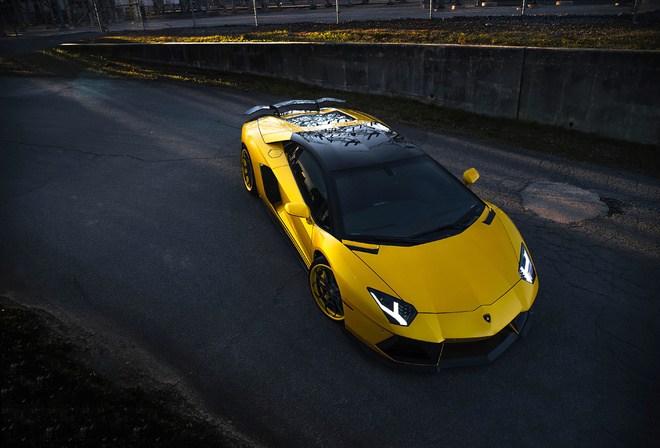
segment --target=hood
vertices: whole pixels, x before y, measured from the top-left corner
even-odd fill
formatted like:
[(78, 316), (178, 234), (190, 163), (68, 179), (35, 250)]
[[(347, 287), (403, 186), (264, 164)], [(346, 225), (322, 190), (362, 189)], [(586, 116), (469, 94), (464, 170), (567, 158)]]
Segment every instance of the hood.
[(381, 245), (376, 253), (354, 251), (375, 273), (405, 301), (414, 305), (419, 313), (447, 313), (472, 311), (483, 305), (491, 304), (504, 294), (520, 280), (517, 252), (513, 247), (508, 235), (498, 216), (489, 224), (485, 224), (482, 217), (460, 234), (434, 242), (413, 246), (389, 246)]

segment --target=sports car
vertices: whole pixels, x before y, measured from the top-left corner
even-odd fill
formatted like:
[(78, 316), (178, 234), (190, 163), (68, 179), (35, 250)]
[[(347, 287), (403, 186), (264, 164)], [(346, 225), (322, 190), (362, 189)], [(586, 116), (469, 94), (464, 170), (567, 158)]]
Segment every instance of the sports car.
[(530, 328), (531, 308), (538, 291), (538, 280), (532, 258), (516, 226), (502, 210), (476, 196), (469, 187), (480, 177), (474, 168), (466, 170), (460, 181), (427, 154), (373, 116), (340, 107), (343, 100), (324, 98), (316, 100), (294, 100), (272, 105), (256, 106), (245, 113), (249, 116), (242, 129), (241, 172), (246, 191), (259, 197), (290, 241), (308, 271), (311, 296), (328, 318), (343, 322), (346, 330), (369, 353), (388, 364), (416, 370), (437, 370), (444, 367), (484, 363), (493, 360)]

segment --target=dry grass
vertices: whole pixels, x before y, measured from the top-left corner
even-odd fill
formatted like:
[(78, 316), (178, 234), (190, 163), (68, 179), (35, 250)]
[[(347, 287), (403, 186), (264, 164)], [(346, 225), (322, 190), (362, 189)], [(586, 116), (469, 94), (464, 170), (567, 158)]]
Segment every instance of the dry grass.
[(643, 50), (660, 50), (660, 27), (657, 23), (633, 24), (629, 18), (617, 17), (596, 18), (564, 17), (549, 18), (529, 17), (523, 19), (503, 17), (465, 18), (458, 17), (450, 20), (426, 20), (404, 19), (390, 21), (329, 24), (311, 24), (269, 25), (229, 31), (219, 28), (121, 33), (93, 40), (97, 42), (239, 42), (245, 41), (340, 42), (447, 44), (501, 45), (514, 46), (577, 48), (597, 48)]
[(148, 394), (141, 388), (118, 388), (77, 359), (75, 347), (51, 328), (62, 326), (50, 315), (47, 320), (37, 313), (13, 304), (6, 297), (0, 297), (0, 363), (2, 420), (0, 424), (0, 438), (6, 446), (83, 446), (106, 447), (129, 446), (206, 446), (210, 447), (237, 446), (234, 441), (226, 437), (209, 423), (189, 415), (182, 415), (173, 410), (173, 395), (165, 392)]

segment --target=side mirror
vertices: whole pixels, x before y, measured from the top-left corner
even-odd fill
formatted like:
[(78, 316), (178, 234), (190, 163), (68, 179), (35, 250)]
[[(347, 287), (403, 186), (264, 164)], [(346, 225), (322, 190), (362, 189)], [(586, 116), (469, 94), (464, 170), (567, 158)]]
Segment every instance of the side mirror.
[(465, 186), (469, 186), (477, 181), (480, 176), (476, 169), (472, 168), (464, 172), (462, 179)]
[(309, 220), (311, 216), (311, 213), (309, 208), (306, 204), (302, 203), (287, 203), (284, 207), (287, 214), (297, 217)]

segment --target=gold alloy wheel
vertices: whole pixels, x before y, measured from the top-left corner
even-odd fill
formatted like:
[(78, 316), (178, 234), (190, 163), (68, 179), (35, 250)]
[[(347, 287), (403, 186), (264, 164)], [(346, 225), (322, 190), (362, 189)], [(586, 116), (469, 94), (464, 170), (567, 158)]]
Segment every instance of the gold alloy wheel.
[(253, 168), (248, 150), (244, 146), (241, 152), (241, 167), (242, 175), (246, 189), (251, 193), (255, 194), (255, 180)]
[(339, 289), (332, 269), (326, 264), (325, 260), (316, 262), (311, 266), (309, 278), (311, 291), (318, 305), (327, 316), (334, 320), (339, 321), (344, 319), (344, 313), (342, 301)]

